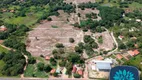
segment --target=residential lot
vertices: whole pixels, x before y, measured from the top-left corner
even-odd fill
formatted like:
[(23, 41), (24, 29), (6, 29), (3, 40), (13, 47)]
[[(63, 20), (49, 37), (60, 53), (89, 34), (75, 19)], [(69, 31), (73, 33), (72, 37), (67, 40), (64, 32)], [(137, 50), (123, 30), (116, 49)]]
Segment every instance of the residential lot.
[(114, 42), (112, 37), (109, 32), (105, 31), (106, 32), (98, 33), (94, 34), (93, 36), (97, 39), (100, 37), (98, 36), (102, 36), (103, 42), (102, 44), (99, 44), (99, 49), (103, 49), (107, 51), (110, 50), (112, 50), (114, 47)]

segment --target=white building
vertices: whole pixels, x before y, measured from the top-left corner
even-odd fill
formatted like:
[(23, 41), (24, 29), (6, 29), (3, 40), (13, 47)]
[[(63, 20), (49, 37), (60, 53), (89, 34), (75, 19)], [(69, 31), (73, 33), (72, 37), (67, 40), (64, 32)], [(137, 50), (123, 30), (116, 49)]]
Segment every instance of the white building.
[(102, 70), (106, 71), (111, 69), (111, 64), (113, 63), (111, 59), (107, 59), (103, 60), (92, 60), (92, 63), (95, 63), (91, 66), (92, 70), (97, 70), (98, 71)]

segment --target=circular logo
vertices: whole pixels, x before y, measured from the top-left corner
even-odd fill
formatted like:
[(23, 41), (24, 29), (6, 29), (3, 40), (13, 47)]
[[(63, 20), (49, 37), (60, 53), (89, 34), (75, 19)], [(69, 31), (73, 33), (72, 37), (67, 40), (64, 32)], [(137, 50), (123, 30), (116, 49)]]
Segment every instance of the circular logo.
[(139, 80), (139, 78), (138, 69), (134, 67), (130, 66), (118, 66), (113, 68), (112, 68), (110, 72), (110, 80)]

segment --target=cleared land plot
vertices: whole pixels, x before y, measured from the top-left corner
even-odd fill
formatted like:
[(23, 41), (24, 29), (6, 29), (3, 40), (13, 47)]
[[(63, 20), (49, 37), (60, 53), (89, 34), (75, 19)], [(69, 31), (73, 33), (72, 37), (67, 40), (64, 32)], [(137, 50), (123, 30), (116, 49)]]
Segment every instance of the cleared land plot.
[(97, 0), (64, 0), (64, 2), (69, 3), (76, 1), (78, 3), (84, 3), (91, 2), (95, 2)]
[(58, 21), (62, 22), (60, 21), (68, 23), (69, 21), (70, 24), (74, 24), (76, 22), (74, 21), (78, 21), (77, 20), (75, 13), (69, 13), (71, 14), (66, 13), (62, 10), (60, 10), (58, 11), (60, 15), (58, 16), (51, 16), (52, 20), (54, 21)]
[(112, 36), (108, 33), (110, 32), (105, 31), (107, 32), (97, 33), (96, 32), (95, 37), (98, 38), (100, 36), (102, 36), (103, 42), (102, 44), (99, 44), (99, 49), (103, 49), (107, 51), (108, 50), (112, 50), (114, 47), (114, 42)]
[[(69, 47), (73, 47), (79, 42), (83, 39), (83, 35), (81, 31), (82, 30), (76, 30), (72, 28), (74, 27), (61, 21), (50, 21), (52, 22), (47, 22), (40, 25), (36, 28), (30, 32), (29, 33), (28, 39), (29, 43), (27, 43), (28, 45), (27, 49), (32, 55), (37, 56), (42, 55), (40, 54), (47, 56), (45, 55), (50, 55), (52, 51), (53, 50), (56, 43), (62, 43), (65, 45), (63, 46)], [(69, 40), (69, 38), (74, 38), (75, 42), (74, 43), (70, 43)], [(52, 27), (53, 25), (56, 26), (58, 26), (58, 28), (54, 28)]]
[[(81, 15), (81, 20), (83, 20), (87, 19), (86, 16), (86, 14), (94, 13), (99, 14), (99, 10), (98, 10), (95, 8), (94, 10), (90, 9), (85, 8), (87, 9), (83, 10), (79, 9), (78, 11)], [(101, 20), (101, 16), (100, 18), (98, 15), (96, 20)]]

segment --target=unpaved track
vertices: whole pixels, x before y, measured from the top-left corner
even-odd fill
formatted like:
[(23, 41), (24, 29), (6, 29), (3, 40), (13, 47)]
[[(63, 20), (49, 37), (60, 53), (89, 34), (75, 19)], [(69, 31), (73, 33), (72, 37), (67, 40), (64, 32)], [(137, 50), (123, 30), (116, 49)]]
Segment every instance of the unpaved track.
[[(23, 52), (23, 56), (25, 57), (26, 61), (26, 65), (24, 67), (24, 71), (25, 71), (27, 67), (28, 63), (28, 56), (26, 54), (25, 56)], [(24, 72), (23, 73), (22, 75), (21, 73), (21, 78), (24, 78)]]

